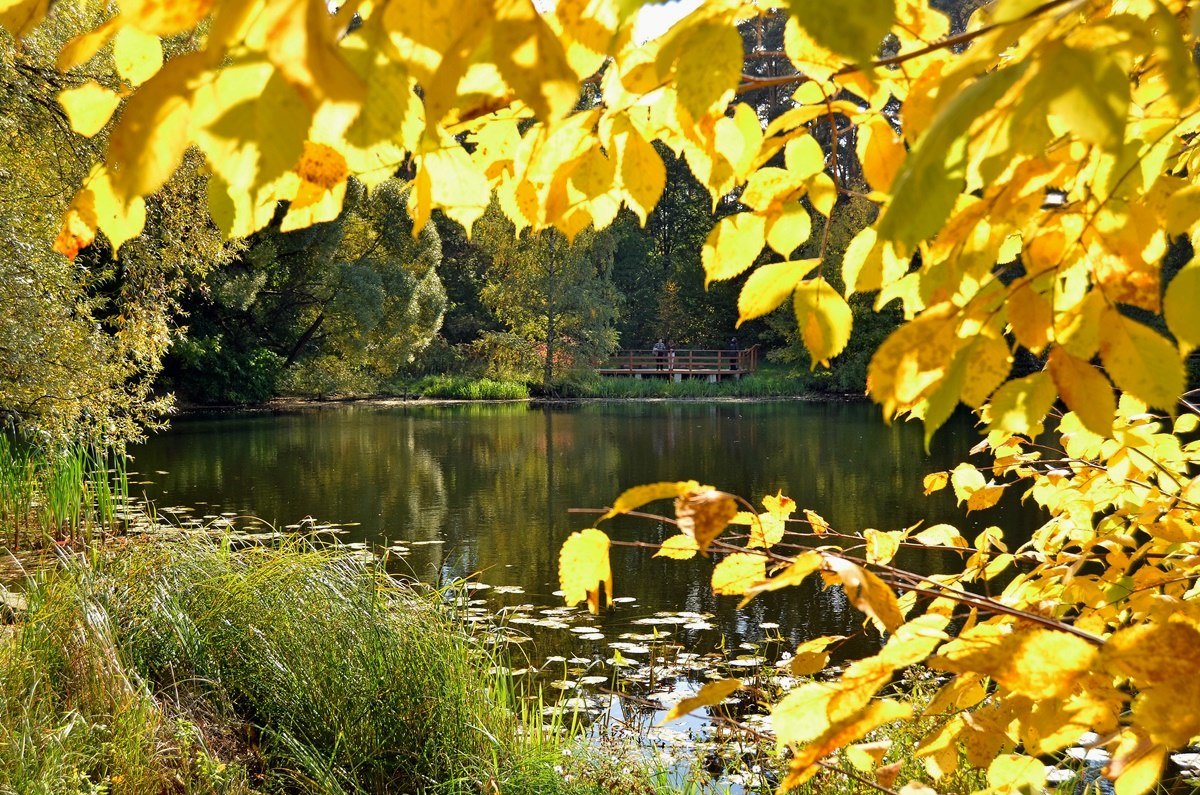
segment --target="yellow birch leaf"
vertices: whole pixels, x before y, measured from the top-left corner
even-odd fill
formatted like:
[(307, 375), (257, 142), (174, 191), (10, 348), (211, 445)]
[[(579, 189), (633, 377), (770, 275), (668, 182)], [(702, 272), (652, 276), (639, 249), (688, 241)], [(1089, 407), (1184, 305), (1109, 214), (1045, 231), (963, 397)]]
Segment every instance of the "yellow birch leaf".
[(925, 476), (923, 480), (923, 487), (925, 496), (945, 488), (949, 481), (949, 473), (943, 471), (931, 473)]
[(197, 52), (172, 59), (125, 102), (122, 112), (111, 133), (106, 162), (116, 193), (124, 197), (147, 196), (158, 190), (174, 172), (189, 144), (192, 116), (193, 81), (209, 68), (209, 53)]
[(657, 500), (678, 497), (690, 491), (699, 489), (699, 484), (694, 481), (681, 481), (677, 482), (662, 482), (636, 486), (622, 492), (614, 502), (612, 506), (600, 519), (604, 520), (637, 509), (649, 503)]
[(968, 545), (966, 541), (955, 527), (947, 524), (936, 524), (912, 536), (914, 540), (924, 545), (931, 546), (949, 546), (966, 549)]
[(124, 24), (124, 20), (118, 14), (93, 30), (77, 35), (65, 44), (59, 52), (56, 61), (56, 68), (62, 72), (66, 72), (92, 59), (109, 41)]
[(986, 479), (976, 467), (964, 462), (960, 464), (952, 471), (950, 480), (954, 491), (957, 503), (961, 504), (970, 498), (972, 494), (986, 485)]
[(739, 679), (725, 679), (706, 683), (695, 696), (682, 699), (669, 710), (658, 725), (662, 725), (698, 709), (718, 705), (743, 685)]
[(146, 218), (145, 202), (139, 195), (127, 201), (123, 200), (114, 193), (110, 179), (104, 167), (99, 165), (94, 167), (87, 183), (88, 189), (92, 192), (98, 225), (108, 239), (114, 253), (118, 253), (124, 243), (136, 237), (142, 232)]
[(91, 137), (103, 129), (122, 100), (117, 93), (101, 85), (94, 80), (89, 80), (76, 88), (66, 89), (59, 93), (58, 102), (63, 108), (74, 131), (86, 137)]
[(867, 743), (860, 743), (848, 746), (843, 751), (846, 759), (852, 767), (862, 772), (869, 773), (875, 770), (892, 745), (892, 741), (885, 739)]
[(785, 517), (766, 512), (757, 516), (750, 524), (750, 538), (747, 544), (747, 548), (769, 548), (780, 542), (786, 530)]
[(1188, 234), (1200, 220), (1200, 186), (1190, 185), (1184, 187), (1172, 194), (1168, 200), (1164, 213), (1163, 222), (1168, 233), (1172, 235)]
[(1167, 286), (1163, 302), (1163, 312), (1168, 328), (1185, 354), (1200, 346), (1200, 311), (1196, 311), (1200, 303), (1200, 262), (1193, 260), (1176, 274)]
[(898, 777), (904, 764), (903, 760), (879, 766), (874, 770), (874, 775), (876, 784), (886, 790), (890, 790)]
[(738, 300), (739, 318), (736, 326), (770, 312), (778, 307), (791, 295), (797, 283), (819, 264), (819, 260), (809, 259), (766, 264), (758, 267), (749, 275), (740, 292)]
[(808, 185), (808, 197), (813, 206), (819, 213), (827, 218), (832, 214), (838, 195), (837, 186), (829, 175), (822, 173), (812, 178)]
[(1049, 374), (1045, 371), (1010, 381), (1002, 386), (994, 394), (988, 408), (990, 419), (988, 431), (1002, 431), (1007, 433), (1024, 435), (1032, 438), (1041, 432), (1043, 420), (1053, 404), (1056, 396), (1055, 385)]
[(679, 534), (664, 540), (653, 557), (662, 557), (680, 560), (685, 560), (694, 557), (698, 549), (694, 539), (687, 535)]
[(830, 656), (826, 650), (831, 644), (844, 639), (844, 636), (822, 636), (800, 644), (788, 664), (789, 670), (793, 676), (808, 676), (823, 670), (828, 663)]
[[(430, 184), (429, 200), (431, 208), (441, 208), (447, 216), (459, 223), (469, 235), (475, 220), (482, 216), (491, 200), (491, 189), (485, 177), (473, 166), (469, 154), (452, 139), (448, 139), (438, 148), (421, 156), (418, 168), (429, 176)], [(414, 234), (420, 231), (414, 222)]]
[(968, 512), (983, 510), (993, 507), (999, 500), (1003, 494), (1005, 489), (1005, 485), (989, 484), (972, 493), (967, 500), (967, 506)]
[(1081, 300), (1056, 318), (1054, 335), (1056, 342), (1073, 355), (1086, 361), (1091, 359), (1099, 349), (1101, 320), (1106, 304), (1103, 294), (1097, 290), (1089, 290)]
[(1100, 356), (1111, 378), (1117, 387), (1152, 406), (1172, 411), (1187, 382), (1184, 369), (1178, 350), (1161, 335), (1141, 323), (1127, 318), (1114, 309), (1106, 307), (1100, 329)]
[(277, 0), (267, 6), (263, 16), (266, 55), (284, 77), (314, 109), (327, 102), (342, 102), (352, 105), (360, 104), (366, 96), (365, 84), (346, 61), (342, 50), (336, 43), (333, 18), (323, 0)]
[(766, 242), (778, 253), (786, 258), (797, 248), (810, 238), (812, 226), (811, 217), (806, 209), (797, 202), (791, 202), (784, 207), (782, 214), (771, 218), (766, 224)]
[(94, 239), (98, 223), (93, 192), (87, 188), (81, 188), (76, 194), (64, 214), (57, 236), (53, 245), (54, 250), (71, 260), (75, 258), (80, 250), (90, 245)]
[(1048, 103), (1049, 113), (1061, 119), (1065, 127), (1080, 137), (1106, 149), (1115, 149), (1122, 143), (1130, 98), (1130, 86), (1128, 76), (1104, 48), (1086, 51), (1067, 47), (1058, 47), (1042, 64), (1041, 73), (1055, 90)]
[(1008, 320), (1017, 341), (1033, 353), (1038, 354), (1050, 343), (1053, 326), (1053, 312), (1049, 301), (1026, 282), (1012, 291), (1005, 303)]
[(912, 711), (911, 705), (892, 700), (872, 701), (866, 709), (849, 719), (832, 725), (820, 736), (811, 743), (798, 751), (789, 763), (789, 773), (779, 787), (779, 792), (786, 792), (802, 785), (821, 769), (816, 763), (834, 751), (884, 725), (911, 717)]
[(1018, 754), (1001, 754), (991, 762), (987, 770), (987, 780), (992, 792), (999, 794), (1006, 793), (1040, 792), (1045, 782), (1046, 766), (1035, 758)]
[(114, 64), (119, 75), (133, 86), (141, 85), (158, 71), (163, 63), (163, 52), (160, 39), (156, 35), (145, 32), (134, 26), (124, 26), (113, 39), (113, 56)]
[(1013, 360), (1007, 344), (1002, 339), (985, 334), (976, 337), (968, 349), (961, 395), (962, 402), (973, 408), (980, 408), (995, 389), (1004, 383), (1010, 373)]
[(846, 65), (844, 59), (815, 43), (805, 30), (801, 28), (799, 20), (793, 15), (789, 15), (785, 24), (784, 41), (785, 52), (796, 68), (803, 74), (817, 81), (823, 82), (828, 80), (834, 72)]
[(1113, 674), (1131, 679), (1138, 688), (1165, 686), (1193, 678), (1200, 663), (1200, 631), (1189, 624), (1176, 621), (1164, 621), (1155, 623), (1145, 623), (1122, 629), (1112, 635), (1103, 649), (1101, 663)]
[(815, 551), (810, 550), (797, 555), (789, 565), (773, 577), (753, 583), (745, 592), (745, 598), (738, 608), (746, 605), (756, 594), (800, 585), (811, 574), (821, 569), (824, 563), (822, 555)]
[(766, 222), (763, 216), (753, 213), (741, 213), (721, 219), (708, 235), (702, 250), (701, 259), (705, 274), (705, 286), (713, 281), (729, 279), (739, 275), (752, 265), (766, 243), (765, 232)]
[(501, 76), (517, 95), (541, 120), (552, 121), (566, 117), (575, 106), (579, 93), (578, 80), (568, 61), (564, 48), (530, 0), (502, 0), (496, 3), (496, 18), (493, 28), (493, 51)]
[(803, 30), (817, 45), (844, 56), (854, 63), (862, 64), (871, 60), (894, 22), (895, 12), (895, 0), (860, 0), (847, 4), (832, 4), (814, 0), (791, 0), (787, 5)]
[(806, 519), (814, 533), (819, 536), (827, 533), (831, 531), (831, 527), (825, 519), (815, 512), (805, 508), (804, 512)]
[(700, 24), (688, 33), (675, 66), (675, 84), (679, 102), (695, 120), (723, 108), (732, 97), (741, 77), (743, 50), (741, 37), (733, 26), (717, 22)]
[(1103, 771), (1104, 775), (1113, 780), (1115, 795), (1144, 795), (1155, 790), (1160, 778), (1166, 759), (1168, 749), (1161, 744), (1152, 744), (1149, 740), (1126, 729), (1122, 734), (1110, 761)]
[(790, 178), (802, 183), (824, 172), (826, 161), (825, 153), (819, 142), (809, 134), (791, 138), (785, 146), (785, 169)]
[(188, 30), (196, 26), (208, 13), (212, 5), (212, 0), (171, 0), (167, 3), (160, 0), (121, 0), (120, 4), (122, 15), (132, 24), (147, 32), (162, 36), (168, 36)]
[(793, 296), (793, 300), (797, 321), (803, 340), (812, 360), (812, 370), (819, 363), (825, 362), (841, 353), (849, 341), (852, 323), (852, 312), (845, 299), (820, 276), (797, 285)]
[(620, 177), (620, 186), (627, 203), (644, 226), (650, 212), (657, 203), (665, 188), (666, 180), (665, 166), (654, 147), (622, 116), (614, 121), (612, 138), (617, 154), (617, 171)]
[(916, 318), (893, 331), (874, 353), (869, 364), (867, 386), (872, 399), (882, 406), (885, 421), (889, 421), (899, 412), (912, 410), (943, 376), (961, 342), (954, 333), (958, 321), (953, 306), (941, 305), (927, 310)]
[(604, 584), (607, 601), (611, 603), (613, 587), (613, 581), (609, 558), (610, 541), (607, 535), (598, 529), (590, 528), (570, 534), (560, 550), (559, 561), (559, 578), (566, 605), (573, 606), (586, 600), (592, 613), (598, 613), (600, 605), (599, 597), (600, 587)]
[(45, 16), (49, 6), (49, 0), (1, 0), (0, 5), (0, 27), (4, 28), (16, 39), (22, 39), (36, 27)]
[(866, 529), (863, 533), (866, 543), (866, 555), (868, 563), (877, 564), (889, 564), (898, 551), (904, 535), (902, 531), (885, 532), (874, 529)]
[(715, 565), (712, 575), (712, 590), (715, 595), (742, 595), (749, 589), (764, 579), (766, 570), (766, 558), (760, 554), (738, 552), (729, 555)]
[(1036, 700), (1060, 698), (1071, 692), (1078, 680), (1090, 672), (1097, 656), (1097, 648), (1076, 635), (1044, 628), (1014, 628), (1010, 625), (980, 624), (943, 645), (930, 663), (933, 667), (957, 673), (977, 673), (989, 676), (1008, 689)]
[(906, 152), (903, 140), (895, 131), (887, 119), (881, 116), (875, 116), (866, 124), (859, 127), (857, 150), (864, 174), (872, 189), (886, 193), (889, 189), (903, 164)]
[(680, 531), (694, 539), (700, 552), (705, 554), (709, 545), (725, 528), (738, 512), (736, 500), (730, 495), (716, 490), (700, 488), (689, 490), (675, 499), (676, 517)]
[(857, 608), (868, 615), (881, 629), (892, 632), (905, 622), (895, 594), (890, 587), (876, 575), (852, 562), (832, 555), (825, 555), (826, 566), (838, 576), (851, 603)]
[(1086, 429), (1103, 437), (1111, 437), (1113, 419), (1116, 409), (1116, 400), (1110, 383), (1098, 370), (1088, 363), (1072, 356), (1060, 347), (1056, 347), (1050, 351), (1048, 368), (1059, 393), (1069, 409), (1077, 415)]

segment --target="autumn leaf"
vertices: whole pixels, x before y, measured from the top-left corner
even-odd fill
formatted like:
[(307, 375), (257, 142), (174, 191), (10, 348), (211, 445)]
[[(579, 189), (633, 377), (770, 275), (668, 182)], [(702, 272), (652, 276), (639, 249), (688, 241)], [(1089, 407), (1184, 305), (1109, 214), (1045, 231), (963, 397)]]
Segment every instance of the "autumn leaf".
[(680, 534), (665, 539), (653, 557), (663, 557), (680, 560), (685, 560), (694, 557), (698, 550), (697, 544), (691, 536)]
[(701, 489), (697, 481), (679, 481), (677, 482), (662, 482), (637, 486), (626, 490), (620, 494), (611, 507), (600, 519), (604, 520), (640, 508), (646, 504), (657, 500), (678, 497), (689, 492)]
[(559, 554), (559, 578), (566, 605), (572, 606), (587, 600), (590, 612), (598, 614), (600, 606), (600, 586), (604, 585), (606, 598), (610, 604), (613, 594), (613, 579), (609, 561), (609, 537), (604, 533), (593, 528), (572, 533), (563, 544)]
[(738, 512), (735, 499), (730, 495), (716, 490), (700, 488), (690, 489), (675, 499), (675, 511), (679, 529), (684, 534), (694, 539), (701, 554), (705, 554), (710, 544), (725, 528)]
[(892, 589), (875, 574), (846, 559), (830, 555), (825, 555), (825, 565), (840, 579), (847, 596), (852, 604), (867, 615), (883, 630), (894, 631), (905, 622), (896, 597)]
[(750, 268), (766, 243), (766, 221), (762, 216), (752, 213), (740, 213), (721, 219), (712, 229), (702, 249), (701, 260), (705, 273), (705, 283), (733, 278)]
[(115, 92), (102, 86), (94, 80), (90, 80), (80, 86), (61, 91), (57, 100), (66, 113), (72, 129), (84, 137), (92, 137), (104, 128), (121, 101), (120, 96)]
[(767, 558), (759, 554), (751, 553), (732, 553), (718, 562), (713, 571), (712, 578), (713, 593), (717, 595), (741, 595), (765, 578)]
[(743, 685), (740, 679), (724, 679), (706, 683), (695, 696), (684, 698), (670, 708), (658, 725), (662, 725), (682, 716), (701, 708), (715, 706), (719, 704)]
[(793, 298), (796, 316), (801, 335), (812, 361), (812, 370), (819, 363), (825, 363), (842, 352), (851, 338), (852, 314), (848, 303), (823, 278), (818, 277), (801, 283), (796, 287)]

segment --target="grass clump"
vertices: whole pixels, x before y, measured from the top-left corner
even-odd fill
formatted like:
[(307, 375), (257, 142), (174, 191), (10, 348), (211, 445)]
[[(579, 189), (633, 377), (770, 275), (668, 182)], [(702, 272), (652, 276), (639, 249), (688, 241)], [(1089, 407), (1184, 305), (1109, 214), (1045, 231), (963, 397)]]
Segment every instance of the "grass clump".
[(443, 374), (426, 376), (406, 386), (402, 390), (405, 394), (430, 399), (495, 400), (516, 400), (527, 399), (530, 395), (527, 385), (523, 382), (503, 379), (498, 380), (484, 377), (477, 378), (464, 375)]
[(0, 792), (320, 792), (324, 793), (481, 792), (499, 781), (504, 792), (553, 792), (553, 748), (531, 746), (483, 672), (488, 663), (429, 596), (416, 593), (347, 553), (297, 548), (234, 550), (227, 546), (190, 542), (139, 547), (48, 573), (29, 586), (27, 611), (12, 625), (0, 628)]

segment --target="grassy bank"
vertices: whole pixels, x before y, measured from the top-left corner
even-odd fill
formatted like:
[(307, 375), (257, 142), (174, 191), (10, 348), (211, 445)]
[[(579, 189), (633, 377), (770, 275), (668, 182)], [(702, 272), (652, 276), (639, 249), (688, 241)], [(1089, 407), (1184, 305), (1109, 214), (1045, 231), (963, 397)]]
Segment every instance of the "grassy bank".
[(225, 546), (193, 541), (142, 546), (55, 569), (32, 580), (26, 592), (27, 610), (0, 626), (0, 792), (42, 793), (267, 792), (375, 793), (390, 792), (471, 792), (550, 793), (563, 791), (554, 745), (525, 738), (504, 695), (484, 673), (490, 662), (446, 616), (439, 600), (412, 591), (346, 553), (295, 548), (234, 551)]

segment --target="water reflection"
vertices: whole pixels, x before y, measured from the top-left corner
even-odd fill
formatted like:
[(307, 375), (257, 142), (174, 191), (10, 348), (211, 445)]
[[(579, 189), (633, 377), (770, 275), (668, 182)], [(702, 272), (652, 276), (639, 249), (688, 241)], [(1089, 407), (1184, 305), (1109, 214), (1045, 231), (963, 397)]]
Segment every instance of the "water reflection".
[[(143, 488), (159, 506), (207, 504), (260, 517), (282, 527), (308, 516), (335, 523), (353, 523), (350, 540), (407, 542), (412, 552), (406, 562), (416, 576), (434, 583), (478, 573), (491, 584), (524, 586), (526, 600), (553, 603), (558, 547), (569, 532), (588, 525), (588, 517), (567, 513), (570, 507), (603, 507), (625, 487), (647, 482), (693, 478), (756, 500), (780, 490), (826, 517), (838, 530), (897, 529), (921, 520), (954, 522), (968, 534), (999, 523), (1011, 538), (1027, 533), (1036, 517), (1012, 503), (978, 516), (964, 517), (948, 492), (922, 497), (923, 475), (956, 465), (978, 438), (967, 417), (957, 417), (938, 435), (932, 453), (925, 454), (919, 426), (885, 426), (869, 404), (782, 402), (602, 403), (532, 407), (521, 404), (373, 407), (350, 406), (289, 413), (181, 418), (171, 430), (137, 449), (134, 468), (156, 481)], [(710, 636), (726, 633), (730, 642), (762, 639), (761, 621), (777, 621), (788, 644), (821, 634), (854, 634), (862, 621), (837, 590), (819, 591), (816, 584), (758, 600), (739, 613), (735, 598), (714, 598), (708, 586), (711, 563), (653, 560), (649, 549), (614, 549), (613, 561), (617, 592), (638, 599), (605, 620), (615, 626), (667, 609), (716, 614)], [(616, 539), (660, 541), (674, 530), (645, 520), (620, 519), (607, 528)], [(904, 565), (934, 572), (950, 563), (941, 551), (906, 551)], [(706, 630), (679, 631), (688, 643), (703, 642)]]

